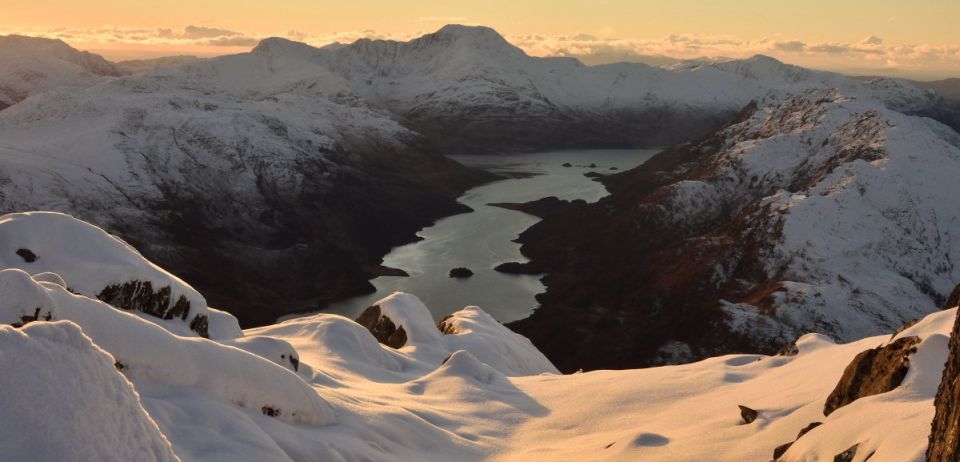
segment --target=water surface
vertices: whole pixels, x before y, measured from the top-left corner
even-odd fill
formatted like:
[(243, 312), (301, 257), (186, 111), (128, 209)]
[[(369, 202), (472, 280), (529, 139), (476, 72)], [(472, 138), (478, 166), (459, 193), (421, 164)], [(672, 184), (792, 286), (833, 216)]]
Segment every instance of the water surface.
[[(503, 323), (526, 317), (538, 306), (534, 296), (544, 290), (538, 276), (501, 274), (492, 269), (499, 264), (512, 261), (527, 261), (519, 252), (519, 244), (512, 241), (523, 231), (540, 220), (532, 215), (488, 205), (503, 202), (521, 203), (552, 196), (567, 200), (580, 199), (593, 203), (608, 194), (603, 185), (585, 176), (586, 172), (609, 174), (635, 167), (656, 154), (660, 150), (571, 150), (525, 154), (449, 156), (463, 164), (517, 177), (494, 182), (467, 191), (458, 200), (472, 208), (473, 212), (447, 217), (418, 232), (421, 241), (394, 248), (384, 259), (383, 265), (407, 271), (409, 277), (382, 276), (371, 281), (377, 289), (376, 293), (338, 302), (322, 311), (355, 318), (366, 307), (395, 291), (409, 292), (417, 296), (430, 308), (436, 319), (466, 306), (477, 305)], [(461, 279), (449, 278), (449, 270), (458, 267), (467, 267), (475, 273), (472, 277)]]

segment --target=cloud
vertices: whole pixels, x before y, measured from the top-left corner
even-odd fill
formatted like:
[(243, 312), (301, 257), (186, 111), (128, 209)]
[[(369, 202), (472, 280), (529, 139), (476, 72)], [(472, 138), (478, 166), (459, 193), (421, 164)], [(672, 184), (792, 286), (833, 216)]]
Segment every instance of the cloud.
[(242, 33), (225, 29), (209, 27), (188, 25), (183, 30), (181, 36), (188, 39), (210, 38), (223, 37), (232, 37), (242, 35)]
[(803, 42), (794, 40), (794, 41), (777, 42), (773, 43), (773, 49), (786, 52), (803, 52), (807, 46)]
[[(872, 34), (856, 43), (807, 41), (796, 38), (745, 38), (732, 35), (677, 34), (642, 39), (617, 37), (609, 30), (554, 35), (532, 34), (506, 36), (507, 40), (534, 56), (556, 56), (575, 57), (589, 64), (600, 64), (619, 61), (633, 61), (666, 66), (680, 61), (706, 57), (710, 59), (743, 58), (758, 54), (766, 54), (790, 63), (815, 68), (862, 73), (893, 74), (923, 78), (940, 78), (960, 75), (960, 43), (941, 45), (890, 43)], [(183, 50), (206, 55), (224, 54), (248, 50), (264, 37), (278, 36), (319, 46), (335, 42), (348, 43), (361, 39), (409, 40), (434, 31), (439, 25), (426, 23), (423, 30), (400, 33), (385, 33), (372, 30), (341, 31), (320, 33), (292, 30), (263, 34), (211, 26), (188, 25), (183, 27), (143, 28), (108, 26), (80, 29), (61, 28), (51, 29), (16, 28), (0, 26), (0, 34), (16, 34), (60, 38), (81, 49), (105, 50), (122, 48), (126, 50), (145, 49)], [(466, 18), (453, 16), (443, 17), (420, 17), (423, 23), (465, 22)]]

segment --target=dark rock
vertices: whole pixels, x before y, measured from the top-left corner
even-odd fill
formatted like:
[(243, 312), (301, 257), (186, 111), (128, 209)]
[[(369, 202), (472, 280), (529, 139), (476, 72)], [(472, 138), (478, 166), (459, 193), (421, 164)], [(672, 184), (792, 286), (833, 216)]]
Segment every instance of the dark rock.
[(800, 431), (798, 434), (797, 439), (801, 438), (804, 435), (815, 428), (823, 424), (821, 423), (823, 422), (812, 422), (802, 429)]
[(909, 368), (909, 356), (916, 351), (916, 345), (921, 341), (917, 336), (899, 338), (888, 344), (872, 349), (864, 351), (857, 355), (846, 368), (836, 387), (827, 398), (823, 413), (827, 416), (835, 410), (860, 398), (887, 392), (892, 390), (901, 384)]
[(950, 294), (944, 307), (946, 309), (955, 307), (960, 305), (960, 285), (957, 285)]
[(274, 408), (270, 406), (263, 406), (261, 409), (262, 413), (267, 416), (272, 417), (277, 417), (281, 415), (281, 411), (278, 409)]
[(563, 163), (562, 166), (564, 167), (568, 167), (566, 168), (572, 167), (572, 164), (568, 162), (567, 163)]
[(459, 333), (458, 329), (451, 323), (446, 322), (452, 317), (452, 314), (448, 314), (439, 321), (437, 325), (439, 331), (444, 335), (454, 335)]
[(209, 319), (207, 316), (198, 314), (191, 321), (189, 327), (192, 331), (196, 332), (203, 337), (208, 337), (209, 325)]
[(449, 277), (454, 278), (466, 278), (471, 277), (474, 273), (470, 269), (463, 267), (458, 267), (450, 270), (449, 273)]
[(587, 167), (592, 168), (597, 168), (597, 165), (594, 163), (592, 163)]
[(41, 316), (42, 307), (36, 307), (34, 315), (27, 315), (21, 316), (21, 321), (16, 323), (11, 324), (12, 327), (19, 328), (25, 325), (38, 320), (48, 321), (52, 320), (52, 314), (48, 312)]
[(898, 328), (895, 332), (891, 334), (891, 339), (895, 337), (904, 331), (917, 324), (917, 323), (921, 319), (912, 319), (907, 321)]
[(786, 453), (787, 450), (793, 445), (795, 441), (779, 445), (774, 449), (773, 456), (773, 460), (778, 461), (782, 455)]
[(794, 441), (777, 446), (774, 450), (773, 455), (773, 460), (776, 461), (780, 459), (780, 458), (794, 443), (811, 430), (823, 424), (820, 422), (812, 422), (802, 429), (800, 431)]
[(404, 346), (407, 340), (407, 336), (403, 326), (396, 326), (391, 319), (381, 314), (381, 309), (379, 305), (373, 305), (365, 309), (356, 320), (357, 323), (363, 326), (381, 343), (395, 349), (398, 349)]
[(613, 166), (609, 168), (609, 170), (613, 170), (614, 171), (619, 170), (619, 168), (615, 166)]
[(794, 356), (798, 354), (799, 350), (797, 346), (795, 341), (786, 344), (781, 347), (776, 354), (778, 356)]
[(738, 405), (743, 424), (749, 424), (755, 421), (759, 414), (759, 412), (746, 406)]
[(935, 414), (932, 424), (926, 456), (928, 462), (954, 462), (960, 459), (960, 316), (954, 322), (949, 342), (948, 356), (934, 402)]
[(860, 444), (856, 444), (841, 453), (837, 454), (834, 458), (834, 462), (852, 462), (857, 453), (858, 448)]
[[(98, 299), (116, 308), (127, 310), (136, 310), (162, 319), (169, 320), (176, 318), (186, 321), (190, 310), (190, 302), (182, 295), (173, 301), (171, 288), (167, 286), (154, 290), (151, 281), (132, 280), (121, 284), (116, 284), (105, 287), (97, 296)], [(202, 336), (208, 337), (208, 318), (203, 315), (196, 315), (190, 322), (190, 329)]]
[(607, 175), (605, 175), (594, 171), (592, 171), (584, 173), (584, 176), (590, 178), (601, 178)]
[(293, 367), (294, 371), (298, 371), (299, 365), (299, 359), (296, 355), (292, 354), (289, 355), (285, 354), (281, 354), (281, 359), (287, 359)]
[(30, 250), (25, 248), (21, 248), (16, 251), (17, 255), (21, 257), (24, 261), (28, 263), (32, 263), (37, 260), (37, 256)]

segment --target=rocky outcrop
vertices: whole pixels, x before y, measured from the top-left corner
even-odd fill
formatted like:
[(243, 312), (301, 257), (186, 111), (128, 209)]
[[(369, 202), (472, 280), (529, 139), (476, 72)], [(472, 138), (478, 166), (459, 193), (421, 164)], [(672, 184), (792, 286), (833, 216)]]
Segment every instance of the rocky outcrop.
[(355, 321), (364, 327), (381, 343), (395, 349), (399, 349), (405, 345), (407, 341), (407, 334), (402, 325), (398, 326), (388, 317), (381, 314), (381, 309), (379, 305), (372, 305), (363, 311)]
[(786, 443), (775, 448), (773, 454), (773, 460), (775, 461), (780, 460), (780, 457), (798, 440), (807, 433), (817, 427), (823, 424), (820, 422), (812, 422), (800, 430), (796, 438), (793, 442)]
[[(186, 321), (190, 311), (191, 305), (185, 296), (181, 295), (174, 300), (170, 286), (161, 287), (155, 290), (151, 282), (135, 280), (107, 286), (97, 294), (97, 298), (114, 307), (129, 310), (136, 310), (159, 318), (168, 320), (176, 318)], [(208, 337), (208, 317), (199, 313), (189, 322), (190, 329), (204, 337)]]
[(960, 460), (960, 316), (954, 323), (949, 342), (949, 352), (948, 356), (934, 402), (935, 414), (932, 422), (928, 448), (926, 453), (927, 461), (932, 462), (955, 462)]
[(437, 324), (438, 330), (444, 335), (455, 335), (459, 333), (459, 331), (453, 323), (447, 321), (453, 318), (453, 314), (448, 314), (439, 320)]
[(953, 290), (948, 297), (946, 302), (944, 306), (945, 309), (952, 308), (960, 305), (960, 285), (957, 285)]
[(756, 420), (759, 415), (758, 411), (743, 405), (738, 405), (740, 412), (741, 419), (743, 424), (749, 424)]
[(837, 409), (863, 397), (884, 393), (892, 390), (901, 384), (909, 368), (909, 356), (916, 352), (916, 346), (920, 341), (919, 337), (900, 337), (888, 344), (862, 352), (856, 356), (846, 368), (838, 383), (826, 400), (823, 413), (828, 416)]
[(16, 251), (16, 254), (22, 258), (26, 263), (32, 263), (37, 260), (37, 256), (29, 249), (21, 248)]

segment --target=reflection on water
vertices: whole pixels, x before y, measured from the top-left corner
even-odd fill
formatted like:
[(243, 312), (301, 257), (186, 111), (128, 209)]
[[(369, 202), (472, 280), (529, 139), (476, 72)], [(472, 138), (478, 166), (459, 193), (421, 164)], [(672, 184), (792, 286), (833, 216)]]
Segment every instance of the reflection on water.
[[(502, 323), (526, 317), (538, 306), (534, 296), (544, 289), (537, 276), (500, 274), (492, 269), (499, 264), (511, 261), (526, 261), (519, 252), (519, 245), (513, 242), (521, 232), (539, 220), (531, 215), (487, 205), (500, 202), (525, 202), (551, 196), (566, 200), (579, 199), (594, 202), (608, 194), (603, 185), (584, 176), (589, 171), (607, 174), (635, 167), (656, 154), (659, 150), (573, 150), (566, 151), (490, 156), (450, 156), (456, 160), (467, 165), (516, 176), (469, 190), (458, 200), (472, 208), (473, 212), (445, 218), (417, 233), (423, 240), (395, 248), (384, 258), (384, 266), (405, 270), (410, 277), (383, 276), (372, 280), (378, 292), (335, 303), (323, 311), (355, 318), (364, 308), (395, 291), (409, 292), (421, 298), (437, 319), (464, 306), (478, 305)], [(475, 273), (472, 277), (464, 279), (449, 278), (449, 270), (458, 267), (467, 267)]]

